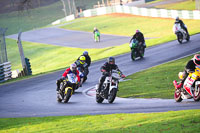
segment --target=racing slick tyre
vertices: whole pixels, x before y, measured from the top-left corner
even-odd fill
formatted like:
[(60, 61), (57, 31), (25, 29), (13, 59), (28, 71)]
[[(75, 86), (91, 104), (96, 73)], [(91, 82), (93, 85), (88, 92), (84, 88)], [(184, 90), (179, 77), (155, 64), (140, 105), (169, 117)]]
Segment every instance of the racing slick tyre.
[(98, 94), (96, 94), (96, 102), (98, 103), (102, 103), (104, 99), (105, 98), (103, 98)]
[(66, 93), (65, 91), (64, 99), (64, 103), (67, 103), (69, 100), (72, 94), (73, 89), (68, 88), (67, 91)]
[(60, 94), (57, 94), (57, 102), (61, 103), (60, 102), (63, 100), (60, 98)]
[(113, 88), (110, 93), (108, 97), (108, 101), (109, 103), (113, 103), (114, 99), (115, 100), (117, 92), (117, 89), (115, 88)]
[(132, 49), (131, 52), (131, 59), (134, 61), (136, 57), (134, 56), (136, 56), (135, 53), (134, 49)]
[(199, 86), (198, 84), (197, 89), (194, 90), (193, 97), (194, 101), (199, 101), (200, 99), (200, 84)]
[(180, 89), (176, 89), (174, 93), (174, 98), (176, 102), (180, 102), (184, 99), (181, 98), (181, 93)]

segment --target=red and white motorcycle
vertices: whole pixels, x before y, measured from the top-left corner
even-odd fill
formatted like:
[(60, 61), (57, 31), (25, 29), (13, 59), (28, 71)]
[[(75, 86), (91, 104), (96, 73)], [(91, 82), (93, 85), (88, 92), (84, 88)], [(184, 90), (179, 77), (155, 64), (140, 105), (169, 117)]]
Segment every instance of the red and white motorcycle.
[[(195, 102), (200, 100), (200, 67), (196, 67), (195, 72), (190, 72), (188, 76), (184, 82), (181, 88), (180, 89), (176, 89), (176, 86), (175, 88), (174, 99), (177, 101), (175, 102), (180, 102), (184, 99), (189, 99), (193, 98)], [(182, 81), (183, 79), (183, 74), (181, 71), (179, 74), (179, 77)], [(173, 81), (175, 82), (177, 81)], [(175, 84), (177, 83), (173, 83)]]

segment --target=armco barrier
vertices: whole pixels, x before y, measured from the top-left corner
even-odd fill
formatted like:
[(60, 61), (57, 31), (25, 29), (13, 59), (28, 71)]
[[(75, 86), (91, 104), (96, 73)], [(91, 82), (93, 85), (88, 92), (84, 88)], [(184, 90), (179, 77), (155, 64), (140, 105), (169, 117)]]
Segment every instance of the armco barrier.
[[(108, 14), (113, 13), (124, 13), (136, 15), (143, 16), (155, 17), (168, 18), (174, 18), (178, 16), (183, 19), (200, 19), (200, 11), (194, 10), (195, 11), (181, 10), (170, 10), (164, 9), (146, 8), (141, 8), (128, 6), (124, 6), (116, 5), (117, 6), (102, 7), (93, 9), (89, 9), (84, 11), (81, 13), (79, 13), (79, 17), (90, 17), (95, 16)], [(64, 21), (70, 21), (75, 19), (75, 17), (72, 13), (72, 15), (66, 17), (62, 19), (56, 20), (56, 21), (52, 23), (52, 25), (59, 24)]]
[(11, 63), (10, 62), (6, 62), (2, 64), (0, 64), (0, 82), (3, 82), (9, 79), (11, 79), (12, 72), (11, 71)]

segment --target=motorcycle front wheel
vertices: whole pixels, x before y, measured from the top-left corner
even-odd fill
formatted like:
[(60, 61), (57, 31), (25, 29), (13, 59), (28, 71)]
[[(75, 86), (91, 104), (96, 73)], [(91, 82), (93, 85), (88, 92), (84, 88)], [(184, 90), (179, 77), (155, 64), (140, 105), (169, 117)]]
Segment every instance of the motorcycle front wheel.
[(184, 99), (181, 98), (181, 93), (180, 89), (176, 89), (174, 93), (174, 98), (176, 102), (180, 102)]
[(59, 103), (63, 100), (60, 98), (60, 94), (57, 94), (57, 100)]
[(117, 92), (117, 89), (115, 88), (113, 88), (110, 93), (108, 97), (108, 101), (109, 103), (113, 103), (114, 99), (115, 100)]
[(98, 94), (96, 94), (96, 102), (98, 103), (102, 103), (104, 99), (105, 98), (103, 98)]
[(182, 44), (183, 38), (183, 36), (180, 32), (177, 36), (177, 39), (180, 44)]
[(190, 35), (188, 33), (186, 40), (189, 41), (190, 39)]
[(133, 49), (131, 49), (131, 59), (134, 61), (136, 57), (135, 52), (135, 50)]
[(68, 88), (66, 94), (64, 96), (64, 103), (67, 103), (69, 100), (72, 94), (73, 89)]
[(193, 97), (194, 101), (199, 101), (200, 99), (200, 84), (199, 86), (198, 84), (197, 89), (194, 90)]

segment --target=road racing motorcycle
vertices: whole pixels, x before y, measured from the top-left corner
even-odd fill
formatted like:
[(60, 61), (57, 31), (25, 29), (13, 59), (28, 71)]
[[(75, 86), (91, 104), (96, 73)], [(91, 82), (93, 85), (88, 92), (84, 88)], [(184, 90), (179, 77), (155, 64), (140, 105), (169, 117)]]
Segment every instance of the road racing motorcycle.
[[(113, 103), (113, 102), (115, 99), (117, 94), (119, 81), (121, 77), (120, 76), (118, 71), (112, 70), (109, 75), (110, 76), (107, 76), (102, 86), (101, 91), (98, 95), (98, 93), (96, 93), (96, 102), (98, 103), (102, 103), (104, 99), (107, 99), (109, 103)], [(97, 84), (96, 87), (96, 91), (98, 87), (98, 86)]]
[(96, 31), (94, 34), (94, 38), (95, 42), (100, 42), (100, 32)]
[(139, 42), (135, 39), (132, 39), (130, 44), (129, 45), (131, 49), (131, 58), (133, 61), (138, 57), (143, 58), (144, 54), (144, 47), (143, 46), (139, 46)]
[(71, 74), (67, 74), (67, 78), (65, 79), (61, 82), (61, 89), (58, 91), (61, 92), (57, 94), (57, 100), (58, 102), (62, 102), (62, 99), (64, 103), (67, 103), (74, 92), (76, 88), (77, 90), (78, 86), (78, 80), (77, 76), (73, 73), (69, 73)]
[[(175, 88), (174, 99), (177, 101), (175, 102), (180, 102), (184, 99), (189, 99), (193, 98), (195, 102), (200, 100), (200, 66), (196, 66), (195, 72), (189, 72), (189, 74), (185, 81), (184, 82), (181, 88), (180, 89), (176, 89), (176, 86)], [(183, 80), (183, 73), (181, 72), (179, 72), (179, 79)]]
[(173, 30), (177, 37), (178, 42), (181, 44), (183, 41), (184, 40), (185, 40), (189, 41), (190, 39), (190, 35), (186, 33), (186, 31), (182, 28), (181, 27), (180, 23), (175, 23), (173, 27)]

